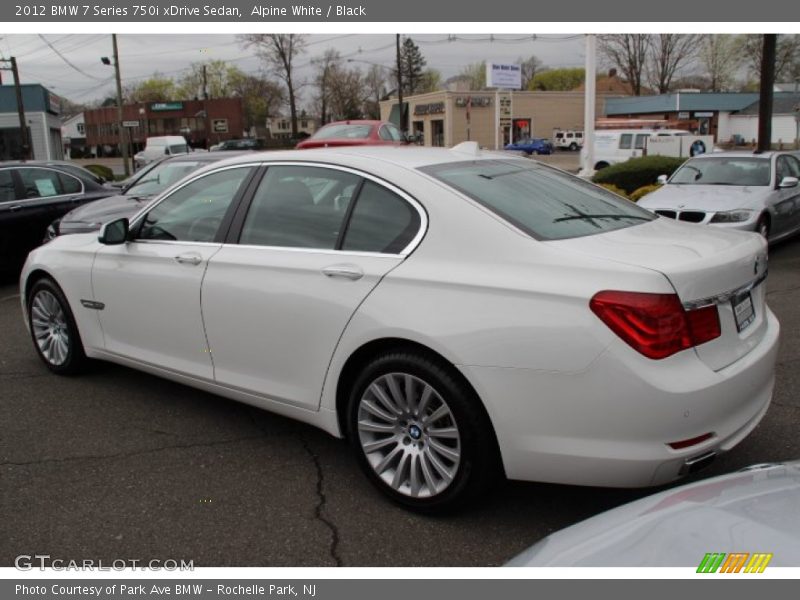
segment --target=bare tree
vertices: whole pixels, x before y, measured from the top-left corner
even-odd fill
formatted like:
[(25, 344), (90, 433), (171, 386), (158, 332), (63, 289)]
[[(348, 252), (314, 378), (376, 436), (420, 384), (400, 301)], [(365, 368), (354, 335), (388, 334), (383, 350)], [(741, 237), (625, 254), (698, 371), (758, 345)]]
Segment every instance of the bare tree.
[(625, 77), (630, 85), (635, 96), (641, 95), (643, 88), (643, 84), (650, 40), (650, 36), (646, 34), (610, 34), (599, 36), (599, 47), (606, 60), (618, 69)]
[(370, 65), (365, 75), (363, 81), (367, 97), (365, 104), (365, 115), (374, 120), (380, 118), (380, 102), (386, 93), (386, 78), (387, 72), (385, 67), (377, 64)]
[(545, 69), (543, 62), (537, 57), (532, 55), (528, 58), (524, 60), (521, 56), (518, 60), (521, 68), (521, 88), (525, 90), (529, 89), (529, 86), (533, 79), (537, 74)]
[[(775, 82), (780, 81), (785, 78), (791, 77), (800, 62), (800, 35), (779, 35), (777, 42), (775, 64)], [(760, 80), (763, 45), (763, 36), (759, 34), (744, 34), (737, 39), (736, 48), (742, 55), (750, 73)]]
[(741, 56), (736, 49), (736, 38), (731, 35), (710, 34), (702, 36), (698, 56), (699, 62), (708, 81), (708, 86), (711, 92), (728, 91), (733, 85), (736, 73), (741, 63)]
[(367, 98), (360, 70), (356, 68), (348, 68), (340, 62), (332, 65), (329, 84), (330, 90), (330, 107), (332, 119), (337, 120), (359, 119), (363, 117), (362, 109)]
[(341, 62), (341, 57), (338, 51), (334, 49), (329, 49), (319, 58), (313, 59), (312, 63), (316, 68), (314, 80), (317, 90), (317, 95), (315, 99), (316, 106), (320, 119), (320, 124), (323, 125), (329, 122), (330, 112), (331, 81), (333, 73), (333, 67)]
[(648, 49), (649, 59), (647, 69), (650, 85), (660, 93), (666, 93), (670, 91), (672, 81), (680, 70), (696, 58), (703, 37), (696, 34), (684, 34), (666, 33), (651, 36)]
[(258, 56), (265, 62), (271, 72), (284, 82), (287, 89), (287, 97), (290, 108), (290, 117), (293, 137), (297, 136), (298, 131), (297, 122), (297, 91), (300, 87), (294, 78), (294, 62), (297, 56), (305, 52), (306, 42), (305, 36), (297, 34), (246, 34), (238, 37), (246, 48), (254, 47)]

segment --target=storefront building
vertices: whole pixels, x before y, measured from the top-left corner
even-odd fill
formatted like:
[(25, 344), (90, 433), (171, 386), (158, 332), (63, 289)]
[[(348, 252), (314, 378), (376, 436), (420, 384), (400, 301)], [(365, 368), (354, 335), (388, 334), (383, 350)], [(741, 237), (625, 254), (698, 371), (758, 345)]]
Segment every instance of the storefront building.
[(14, 85), (0, 85), (0, 160), (17, 160), (25, 157), (26, 151), (23, 147), (23, 140), (26, 140), (25, 146), (31, 149), (30, 158), (38, 160), (57, 160), (63, 158), (60, 115), (61, 111), (61, 99), (41, 85), (35, 84), (20, 85), (26, 126), (25, 138), (21, 134), (15, 87)]
[[(229, 139), (243, 138), (244, 123), (241, 98), (218, 98), (220, 99), (141, 103), (123, 105), (123, 123), (130, 136), (133, 152), (143, 150), (147, 137), (182, 135), (193, 148), (206, 148)], [(86, 143), (96, 156), (118, 154), (119, 136), (116, 105), (83, 112), (86, 132)]]
[[(465, 141), (477, 141), (482, 148), (501, 148), (512, 141), (528, 137), (552, 139), (553, 131), (558, 129), (583, 130), (584, 92), (535, 92), (531, 91), (497, 92), (492, 91), (470, 92), (439, 91), (404, 98), (409, 131), (420, 136), (422, 143), (427, 146), (452, 146)], [(381, 119), (399, 122), (399, 112), (396, 98), (381, 102)], [(606, 99), (613, 96), (598, 94), (596, 104), (597, 114), (603, 114)]]

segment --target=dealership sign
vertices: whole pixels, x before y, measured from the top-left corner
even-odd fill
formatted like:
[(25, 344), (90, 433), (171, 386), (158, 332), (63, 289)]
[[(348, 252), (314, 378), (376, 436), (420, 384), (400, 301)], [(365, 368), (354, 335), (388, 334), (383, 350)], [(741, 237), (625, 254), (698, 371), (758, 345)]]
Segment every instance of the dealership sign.
[(414, 115), (441, 114), (445, 112), (445, 102), (434, 102), (436, 103), (420, 104), (415, 105), (414, 110)]
[(455, 106), (461, 108), (469, 106), (472, 108), (481, 107), (488, 107), (492, 105), (492, 96), (458, 96), (455, 100)]
[(157, 103), (153, 103), (149, 106), (151, 111), (174, 111), (183, 109), (183, 102), (159, 102)]
[(486, 83), (487, 87), (510, 89), (521, 89), (521, 67), (517, 64), (509, 64), (486, 62)]

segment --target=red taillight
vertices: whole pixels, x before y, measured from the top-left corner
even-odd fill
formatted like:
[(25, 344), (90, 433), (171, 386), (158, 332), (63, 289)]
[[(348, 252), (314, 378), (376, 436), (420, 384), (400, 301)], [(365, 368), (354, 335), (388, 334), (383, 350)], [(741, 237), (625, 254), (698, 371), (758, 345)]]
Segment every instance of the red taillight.
[(676, 294), (660, 294), (620, 291), (600, 291), (590, 300), (590, 308), (608, 327), (633, 348), (650, 359), (662, 359), (683, 350), (709, 341), (721, 335), (717, 309), (715, 305), (689, 311), (685, 310)]

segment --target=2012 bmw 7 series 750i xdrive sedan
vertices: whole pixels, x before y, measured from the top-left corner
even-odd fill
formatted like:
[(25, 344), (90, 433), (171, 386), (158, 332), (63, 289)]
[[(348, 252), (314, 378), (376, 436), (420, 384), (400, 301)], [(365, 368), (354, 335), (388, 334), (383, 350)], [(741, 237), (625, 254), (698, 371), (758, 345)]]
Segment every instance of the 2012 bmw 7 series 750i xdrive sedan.
[(251, 154), (212, 164), (174, 185), (130, 218), (106, 223), (100, 232), (62, 236), (31, 252), (21, 276), (21, 299), (36, 351), (53, 372), (71, 375), (90, 358), (118, 362), (306, 422), (347, 439), (369, 479), (393, 499), (418, 510), (440, 509), (474, 496), (501, 478), (602, 486), (645, 486), (666, 483), (697, 469), (742, 440), (766, 413), (772, 394), (780, 325), (765, 303), (766, 241), (755, 233), (698, 228), (658, 216), (574, 176), (524, 158), (487, 153), (468, 142), (448, 150), (412, 147), (359, 147)]

